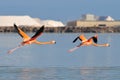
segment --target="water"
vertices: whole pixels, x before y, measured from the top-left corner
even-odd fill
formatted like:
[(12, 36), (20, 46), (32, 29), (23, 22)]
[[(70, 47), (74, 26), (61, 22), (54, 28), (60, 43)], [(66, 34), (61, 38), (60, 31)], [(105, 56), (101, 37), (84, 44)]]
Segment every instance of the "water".
[(120, 67), (95, 67), (89, 68), (91, 67), (87, 68), (77, 68), (79, 67), (74, 68), (70, 67), (72, 68), (56, 67), (40, 68), (31, 68), (15, 67), (7, 67), (3, 66), (5, 67), (0, 67), (0, 80), (9, 80), (7, 79), (12, 80), (119, 80), (120, 78)]
[[(21, 42), (22, 39), (18, 34), (8, 33), (4, 34), (0, 34), (1, 39), (0, 40), (0, 80), (49, 80), (120, 80), (120, 60), (119, 55), (120, 57), (120, 51), (119, 49), (120, 45), (119, 40), (120, 42), (120, 34), (98, 34), (98, 43), (109, 43), (111, 47), (95, 47), (91, 46), (85, 47), (81, 47), (75, 51), (71, 53), (67, 51), (80, 43), (79, 41), (73, 44), (72, 42), (75, 37), (79, 35), (78, 33), (74, 34), (44, 34), (40, 37), (38, 39), (39, 41), (43, 41), (56, 40), (57, 44), (53, 45), (38, 45), (32, 44), (34, 45), (25, 46), (17, 50), (11, 54), (7, 54), (7, 51), (15, 47)], [(93, 34), (85, 34), (85, 35), (88, 39), (89, 37), (95, 35)], [(29, 35), (31, 36), (35, 33), (31, 33)]]

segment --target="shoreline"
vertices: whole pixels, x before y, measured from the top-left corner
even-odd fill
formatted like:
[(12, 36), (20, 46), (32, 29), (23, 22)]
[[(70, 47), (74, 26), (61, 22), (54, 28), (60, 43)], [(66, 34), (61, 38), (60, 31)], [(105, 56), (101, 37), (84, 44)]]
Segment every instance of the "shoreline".
[[(120, 33), (120, 26), (112, 27), (100, 27), (102, 26), (98, 27), (76, 27), (67, 26), (63, 27), (45, 27), (45, 28), (44, 32), (47, 33)], [(11, 27), (0, 27), (0, 33), (15, 32), (16, 32), (16, 31), (13, 26), (9, 26)], [(35, 32), (41, 27), (21, 27), (22, 30), (26, 32)]]

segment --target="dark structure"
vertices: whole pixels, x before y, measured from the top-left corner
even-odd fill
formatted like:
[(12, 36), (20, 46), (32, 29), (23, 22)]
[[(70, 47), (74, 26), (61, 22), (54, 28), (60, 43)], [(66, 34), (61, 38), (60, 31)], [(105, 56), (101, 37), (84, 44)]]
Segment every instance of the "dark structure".
[[(45, 28), (44, 32), (47, 33), (119, 33), (120, 31), (120, 26), (110, 27), (78, 27), (67, 26), (63, 27), (45, 27)], [(16, 31), (13, 26), (9, 26), (11, 27), (0, 27), (0, 32), (6, 32), (4, 33), (12, 32), (16, 32)], [(25, 26), (27, 27), (22, 27), (22, 30), (26, 32), (35, 32), (40, 28), (38, 27), (29, 27)]]

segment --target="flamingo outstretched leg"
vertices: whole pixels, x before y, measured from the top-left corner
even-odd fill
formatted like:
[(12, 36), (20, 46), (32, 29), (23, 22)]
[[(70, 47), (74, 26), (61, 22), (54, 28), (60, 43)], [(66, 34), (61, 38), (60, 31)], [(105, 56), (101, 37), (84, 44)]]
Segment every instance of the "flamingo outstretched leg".
[(77, 47), (71, 48), (73, 49), (68, 50), (68, 52), (72, 52), (79, 48), (80, 47), (75, 46)]
[(22, 47), (22, 45), (20, 45), (8, 51), (8, 54), (10, 54), (16, 50)]

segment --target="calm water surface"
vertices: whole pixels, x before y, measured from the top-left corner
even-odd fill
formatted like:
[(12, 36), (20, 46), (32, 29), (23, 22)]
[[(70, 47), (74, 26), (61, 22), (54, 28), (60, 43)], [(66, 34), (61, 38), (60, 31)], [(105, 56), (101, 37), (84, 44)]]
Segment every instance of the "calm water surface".
[[(74, 34), (44, 34), (40, 37), (38, 39), (39, 41), (43, 41), (56, 40), (57, 44), (53, 45), (37, 45), (33, 44), (28, 46), (25, 46), (17, 50), (11, 54), (7, 54), (7, 51), (17, 46), (22, 40), (22, 39), (18, 34), (8, 33), (4, 34), (0, 34), (1, 39), (0, 40), (1, 45), (0, 46), (0, 80), (49, 80), (120, 80), (120, 42), (119, 44), (120, 38), (120, 34), (98, 34), (98, 43), (108, 43), (112, 46), (108, 47), (97, 47), (91, 46), (85, 47), (81, 47), (77, 50), (71, 53), (67, 51), (80, 43), (79, 41), (73, 44), (72, 42), (74, 38), (79, 35), (78, 33)], [(88, 38), (94, 35), (95, 34), (86, 34), (84, 35)], [(35, 33), (29, 33), (30, 37), (31, 36)]]

